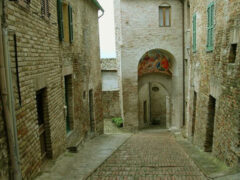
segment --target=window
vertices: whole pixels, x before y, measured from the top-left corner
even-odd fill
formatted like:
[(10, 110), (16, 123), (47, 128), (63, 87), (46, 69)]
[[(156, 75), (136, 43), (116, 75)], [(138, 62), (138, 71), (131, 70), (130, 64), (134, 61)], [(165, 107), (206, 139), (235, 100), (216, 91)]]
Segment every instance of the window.
[(60, 41), (63, 41), (72, 43), (73, 41), (73, 25), (72, 10), (72, 6), (65, 3), (62, 3), (62, 0), (57, 0), (58, 13), (58, 17), (59, 33), (59, 37)]
[(171, 7), (168, 5), (162, 5), (164, 6), (160, 6), (159, 9), (159, 23), (160, 27), (167, 27), (171, 26)]
[(213, 51), (213, 39), (214, 23), (214, 2), (213, 2), (209, 4), (207, 11), (208, 20), (207, 24), (208, 22), (207, 29), (207, 51)]
[(196, 41), (196, 14), (194, 14), (193, 17), (193, 36), (192, 49), (195, 54), (196, 51), (196, 44), (197, 46)]
[(229, 59), (229, 63), (235, 63), (237, 52), (237, 44), (231, 44), (230, 51)]
[(41, 0), (41, 13), (43, 17), (50, 17), (49, 8), (49, 0)]

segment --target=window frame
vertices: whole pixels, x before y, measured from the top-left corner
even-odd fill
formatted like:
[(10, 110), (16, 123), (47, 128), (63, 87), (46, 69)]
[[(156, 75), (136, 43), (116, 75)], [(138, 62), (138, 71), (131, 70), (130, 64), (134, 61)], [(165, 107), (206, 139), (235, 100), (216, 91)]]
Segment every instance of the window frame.
[[(158, 9), (159, 19), (159, 27), (171, 27), (171, 6), (169, 5), (160, 5)], [(169, 9), (169, 25), (166, 25), (166, 9)], [(162, 12), (159, 10), (162, 10), (163, 14), (163, 25), (161, 25), (161, 16), (160, 12)]]
[[(59, 32), (59, 38), (60, 42), (64, 42), (72, 44), (73, 42), (73, 28), (74, 30), (73, 23), (73, 9), (70, 3), (62, 2), (62, 0), (57, 0), (57, 9)], [(67, 21), (66, 19), (67, 17)]]
[(215, 4), (216, 3), (212, 2), (208, 5), (207, 12), (207, 52), (212, 52), (214, 49), (214, 34), (215, 20), (214, 22), (215, 16)]

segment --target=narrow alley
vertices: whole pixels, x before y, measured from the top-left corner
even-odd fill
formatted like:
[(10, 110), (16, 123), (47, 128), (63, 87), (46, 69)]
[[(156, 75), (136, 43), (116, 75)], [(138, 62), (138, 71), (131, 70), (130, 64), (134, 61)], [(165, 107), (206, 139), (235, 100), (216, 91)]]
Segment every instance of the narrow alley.
[(130, 137), (120, 148), (115, 151), (113, 155), (104, 162), (88, 179), (142, 179), (161, 180), (159, 179), (170, 180), (176, 179), (179, 180), (202, 180), (206, 179), (197, 166), (196, 166), (183, 149), (176, 141), (172, 133), (171, 133), (166, 130), (152, 129), (148, 129), (150, 130), (145, 130)]
[(0, 0), (0, 180), (149, 180), (240, 180), (240, 10), (240, 0)]

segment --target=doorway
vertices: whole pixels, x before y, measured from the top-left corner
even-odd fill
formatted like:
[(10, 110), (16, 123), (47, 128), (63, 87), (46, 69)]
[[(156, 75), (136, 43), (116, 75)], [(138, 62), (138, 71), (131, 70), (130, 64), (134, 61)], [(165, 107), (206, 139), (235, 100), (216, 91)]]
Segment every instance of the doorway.
[(216, 104), (216, 99), (210, 95), (209, 97), (208, 112), (207, 128), (206, 131), (206, 138), (204, 148), (205, 146), (205, 152), (212, 152), (213, 143), (214, 127), (215, 112)]
[(64, 77), (65, 91), (65, 114), (66, 128), (66, 132), (68, 133), (72, 131), (73, 129), (73, 101), (72, 84), (72, 75), (69, 75)]
[(192, 137), (194, 137), (195, 131), (195, 126), (196, 116), (196, 112), (197, 98), (197, 94), (194, 90), (194, 96), (193, 105), (193, 109), (192, 124)]
[(150, 108), (151, 114), (151, 119), (152, 125), (157, 125), (161, 127), (162, 128), (166, 128), (167, 106), (166, 100), (168, 95), (165, 89), (158, 83), (151, 83), (151, 86), (150, 91), (151, 91), (150, 95), (151, 109)]
[(144, 123), (147, 123), (148, 116), (147, 111), (147, 101), (144, 101), (143, 109), (144, 108), (143, 110), (144, 114)]
[(94, 114), (94, 110), (93, 101), (94, 103), (93, 98), (93, 90), (90, 90), (89, 93), (89, 108), (90, 122), (90, 128), (91, 132), (94, 132), (95, 131), (95, 127)]
[(48, 137), (50, 133), (49, 130), (49, 128), (47, 128), (48, 120), (48, 110), (47, 99), (47, 95), (46, 88), (39, 90), (36, 93), (37, 112), (38, 127), (40, 144), (41, 154), (41, 158), (44, 159), (47, 157), (50, 158), (51, 156), (51, 148), (50, 137)]

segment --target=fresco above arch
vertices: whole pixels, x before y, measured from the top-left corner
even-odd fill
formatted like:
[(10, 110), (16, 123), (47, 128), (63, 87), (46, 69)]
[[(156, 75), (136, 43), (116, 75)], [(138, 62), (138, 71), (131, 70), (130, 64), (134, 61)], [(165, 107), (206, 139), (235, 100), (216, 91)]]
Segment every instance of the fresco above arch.
[(171, 63), (170, 58), (169, 58), (159, 50), (153, 50), (144, 54), (144, 55), (141, 59), (138, 66), (138, 76), (143, 76), (144, 74), (153, 73), (157, 73), (166, 74), (164, 75), (172, 76), (172, 74), (171, 67), (172, 67)]

